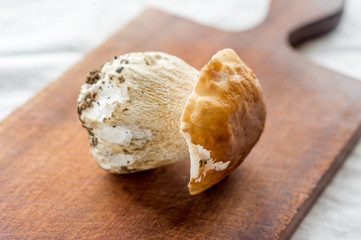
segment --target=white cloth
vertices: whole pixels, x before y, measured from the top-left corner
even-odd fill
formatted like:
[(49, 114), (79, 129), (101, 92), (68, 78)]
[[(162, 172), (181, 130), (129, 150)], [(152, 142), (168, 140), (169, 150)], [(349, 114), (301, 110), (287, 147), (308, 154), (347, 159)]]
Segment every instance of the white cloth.
[[(134, 1), (102, 0), (81, 1), (67, 0), (58, 1), (38, 0), (29, 1), (11, 0), (1, 0), (0, 6), (0, 120), (10, 114), (15, 108), (24, 103), (38, 91), (50, 82), (58, 77), (68, 68), (83, 58), (86, 54), (99, 45), (117, 30), (125, 25), (145, 8), (151, 6), (176, 14), (203, 24), (225, 29), (238, 31), (252, 27), (261, 22), (267, 12), (268, 0), (230, 0), (226, 1), (208, 0), (196, 0), (192, 1), (178, 0), (173, 1), (161, 0), (138, 0)], [(361, 142), (356, 148), (306, 217), (293, 236), (293, 240), (310, 239), (361, 239)], [(361, 0), (349, 0), (340, 26), (333, 33), (303, 45), (300, 49), (300, 53), (323, 65), (350, 76), (361, 79), (361, 17), (359, 13), (361, 9)]]

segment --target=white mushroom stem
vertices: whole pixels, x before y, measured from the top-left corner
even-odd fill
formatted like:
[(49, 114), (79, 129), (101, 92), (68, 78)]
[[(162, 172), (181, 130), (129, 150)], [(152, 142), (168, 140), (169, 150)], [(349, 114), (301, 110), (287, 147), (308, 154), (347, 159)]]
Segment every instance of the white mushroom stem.
[(187, 98), (191, 92), (197, 79), (199, 72), (177, 57), (159, 52), (145, 52), (143, 53), (130, 53), (115, 58), (104, 64), (102, 68), (91, 73), (86, 83), (82, 86), (78, 101), (78, 108), (80, 120), (88, 131), (92, 154), (101, 167), (114, 173), (127, 173), (159, 167), (170, 163), (188, 158), (188, 151), (187, 144), (179, 133), (181, 115)]

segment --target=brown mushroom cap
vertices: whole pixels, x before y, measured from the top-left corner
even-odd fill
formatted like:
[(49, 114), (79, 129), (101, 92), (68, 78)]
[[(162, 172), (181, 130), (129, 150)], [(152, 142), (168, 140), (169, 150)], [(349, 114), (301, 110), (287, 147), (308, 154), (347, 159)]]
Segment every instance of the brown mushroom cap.
[(258, 140), (264, 128), (266, 113), (266, 107), (261, 87), (255, 75), (244, 63), (232, 49), (225, 49), (216, 53), (209, 62), (200, 72), (200, 76), (191, 94), (188, 98), (181, 119), (181, 133), (188, 143), (191, 157), (191, 178), (188, 186), (190, 194), (194, 195), (202, 192), (220, 181), (238, 166), (248, 154)]

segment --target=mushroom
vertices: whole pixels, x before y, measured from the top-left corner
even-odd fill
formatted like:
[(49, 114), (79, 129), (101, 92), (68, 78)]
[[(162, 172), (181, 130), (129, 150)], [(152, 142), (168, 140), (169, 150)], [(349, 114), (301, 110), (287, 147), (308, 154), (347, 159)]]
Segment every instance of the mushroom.
[(189, 147), (191, 166), (191, 171), (190, 181), (188, 187), (191, 195), (197, 194), (209, 188), (224, 178), (240, 164), (248, 154), (258, 140), (263, 130), (266, 116), (266, 107), (261, 87), (255, 75), (244, 63), (232, 49), (225, 49), (215, 54), (206, 66), (202, 68), (199, 78), (191, 94), (188, 99), (183, 112), (181, 122), (181, 133), (186, 140)]
[(88, 77), (86, 82), (81, 88), (78, 100), (78, 109), (79, 117), (84, 127), (88, 130), (90, 143), (91, 151), (98, 164), (107, 171), (120, 174), (146, 170), (159, 167), (188, 157), (187, 144), (179, 133), (179, 127), (182, 111), (188, 96), (191, 93), (199, 72), (177, 57), (160, 52), (128, 53), (117, 57), (106, 63), (98, 70), (92, 71)]
[(107, 171), (120, 174), (146, 170), (166, 165), (173, 162), (189, 158), (191, 162), (189, 192), (193, 195), (201, 192), (219, 182), (240, 164), (257, 142), (263, 130), (266, 113), (265, 104), (260, 84), (253, 73), (242, 61), (232, 49), (225, 49), (215, 54), (210, 61), (200, 72), (175, 56), (160, 52), (131, 53), (116, 57), (103, 65), (100, 69), (90, 72), (86, 82), (81, 88), (78, 100), (78, 108), (79, 118), (88, 132), (91, 151), (98, 164)]

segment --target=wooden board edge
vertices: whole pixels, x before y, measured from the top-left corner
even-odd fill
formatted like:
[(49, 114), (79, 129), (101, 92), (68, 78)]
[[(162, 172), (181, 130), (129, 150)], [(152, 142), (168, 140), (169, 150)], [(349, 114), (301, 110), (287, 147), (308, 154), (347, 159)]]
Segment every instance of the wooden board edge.
[(361, 122), (357, 129), (346, 144), (342, 151), (339, 154), (326, 172), (315, 186), (315, 187), (301, 206), (301, 207), (296, 214), (289, 224), (285, 226), (284, 232), (279, 233), (280, 240), (285, 240), (290, 238), (293, 234), (302, 221), (312, 208), (314, 204), (319, 197), (323, 192), (334, 177), (361, 138)]

